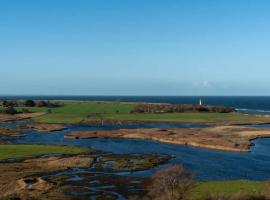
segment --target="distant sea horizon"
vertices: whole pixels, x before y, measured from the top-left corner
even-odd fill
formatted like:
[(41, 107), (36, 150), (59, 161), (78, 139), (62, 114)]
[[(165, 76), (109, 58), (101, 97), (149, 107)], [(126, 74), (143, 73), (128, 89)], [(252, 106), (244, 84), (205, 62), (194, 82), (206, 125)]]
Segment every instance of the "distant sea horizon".
[(108, 95), (95, 95), (91, 96), (83, 95), (0, 95), (0, 100), (30, 99), (39, 100), (69, 100), (92, 101), (111, 101), (134, 102), (161, 103), (182, 104), (197, 104), (201, 98), (203, 104), (208, 105), (219, 105), (228, 106), (236, 108), (239, 112), (246, 113), (259, 114), (270, 115), (270, 96), (196, 96), (147, 96), (115, 95), (116, 96)]

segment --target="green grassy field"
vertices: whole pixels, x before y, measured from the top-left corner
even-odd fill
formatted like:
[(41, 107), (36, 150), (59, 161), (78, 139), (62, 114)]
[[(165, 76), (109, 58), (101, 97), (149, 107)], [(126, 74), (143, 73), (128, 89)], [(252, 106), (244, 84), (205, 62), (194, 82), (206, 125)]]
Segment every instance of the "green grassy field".
[(195, 188), (193, 193), (193, 198), (194, 200), (198, 200), (204, 197), (211, 195), (230, 195), (228, 196), (241, 192), (251, 194), (259, 194), (264, 185), (264, 182), (256, 181), (240, 180), (237, 180), (233, 181), (218, 181), (202, 182), (196, 183)]
[(50, 154), (77, 154), (90, 152), (91, 150), (87, 148), (74, 147), (66, 146), (45, 145), (44, 145), (0, 145), (0, 159), (17, 158), (25, 158), (38, 156)]
[[(162, 122), (168, 122), (191, 123), (208, 123), (219, 124), (230, 123), (228, 124), (247, 123), (270, 122), (270, 118), (254, 116), (250, 115), (246, 115), (238, 113), (200, 113), (196, 112), (184, 113), (175, 113), (153, 114), (131, 114), (132, 104), (126, 103), (107, 102), (105, 103), (91, 102), (69, 101), (62, 101), (63, 106), (55, 108), (50, 109), (51, 113), (33, 119), (38, 122), (51, 123), (90, 123), (94, 121), (102, 119), (107, 120), (132, 121), (139, 121)], [(32, 108), (26, 108), (33, 112), (47, 112), (49, 108), (39, 108), (36, 107)], [(18, 108), (19, 110), (22, 108)]]

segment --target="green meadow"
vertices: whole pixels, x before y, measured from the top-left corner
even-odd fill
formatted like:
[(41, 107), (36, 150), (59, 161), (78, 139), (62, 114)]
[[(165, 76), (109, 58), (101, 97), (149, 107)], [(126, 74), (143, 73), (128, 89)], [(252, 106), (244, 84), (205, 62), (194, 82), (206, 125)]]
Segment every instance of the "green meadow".
[[(168, 122), (191, 123), (198, 123), (221, 124), (226, 123), (230, 124), (247, 123), (254, 123), (269, 122), (270, 118), (265, 117), (261, 117), (253, 115), (246, 115), (235, 112), (233, 113), (203, 113), (195, 112), (173, 113), (148, 113), (146, 114), (130, 113), (132, 109), (133, 105), (130, 103), (106, 102), (93, 102), (71, 101), (61, 101), (62, 106), (55, 108), (47, 109), (49, 108), (28, 107), (27, 109), (33, 112), (46, 112), (47, 114), (33, 119), (38, 122), (51, 123), (90, 123), (98, 120), (102, 120), (135, 121), (158, 122)], [(23, 108), (18, 108), (19, 110)]]
[(19, 158), (26, 158), (44, 155), (53, 154), (78, 154), (90, 152), (90, 149), (86, 148), (74, 147), (70, 146), (66, 146), (46, 145), (0, 145), (0, 159)]
[(251, 194), (259, 194), (262, 189), (263, 188), (265, 183), (260, 181), (240, 180), (235, 180), (231, 181), (217, 181), (201, 182), (197, 182), (193, 191), (192, 195), (194, 200), (199, 200), (205, 197), (212, 195), (228, 195), (228, 196), (236, 194), (242, 192), (240, 193)]

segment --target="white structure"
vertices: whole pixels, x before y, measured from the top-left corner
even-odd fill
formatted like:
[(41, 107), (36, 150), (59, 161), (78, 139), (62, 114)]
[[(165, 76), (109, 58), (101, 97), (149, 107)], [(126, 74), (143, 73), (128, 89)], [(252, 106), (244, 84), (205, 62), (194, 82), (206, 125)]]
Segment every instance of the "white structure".
[(202, 106), (203, 104), (202, 105), (202, 100), (200, 98), (199, 103), (199, 105)]

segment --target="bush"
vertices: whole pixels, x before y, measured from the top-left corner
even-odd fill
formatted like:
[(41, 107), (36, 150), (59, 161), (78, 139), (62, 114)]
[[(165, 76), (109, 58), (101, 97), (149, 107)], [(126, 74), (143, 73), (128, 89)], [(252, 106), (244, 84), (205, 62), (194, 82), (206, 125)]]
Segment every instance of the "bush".
[(5, 107), (3, 110), (3, 113), (8, 114), (13, 114), (11, 115), (16, 114), (18, 113), (16, 109), (14, 107), (10, 106), (9, 107)]
[(23, 107), (21, 111), (23, 112), (21, 113), (30, 113), (30, 111), (28, 109), (24, 108)]
[(133, 106), (133, 108), (130, 113), (170, 113), (189, 112), (209, 112), (228, 113), (233, 112), (236, 110), (234, 108), (221, 106), (207, 106), (201, 105), (181, 104), (175, 104), (177, 105), (169, 104), (148, 104), (140, 103), (142, 104), (137, 104)]
[(5, 107), (12, 107), (17, 106), (17, 105), (16, 101), (9, 101), (5, 100), (2, 102), (2, 106)]
[(182, 200), (186, 199), (190, 196), (190, 192), (193, 185), (193, 174), (183, 168), (182, 166), (178, 165), (174, 165), (172, 166), (161, 170), (156, 173), (152, 178), (152, 180), (150, 186), (150, 191), (148, 195), (151, 199), (166, 200)]
[(34, 107), (36, 105), (34, 101), (32, 100), (26, 100), (25, 102), (25, 106), (28, 107)]

